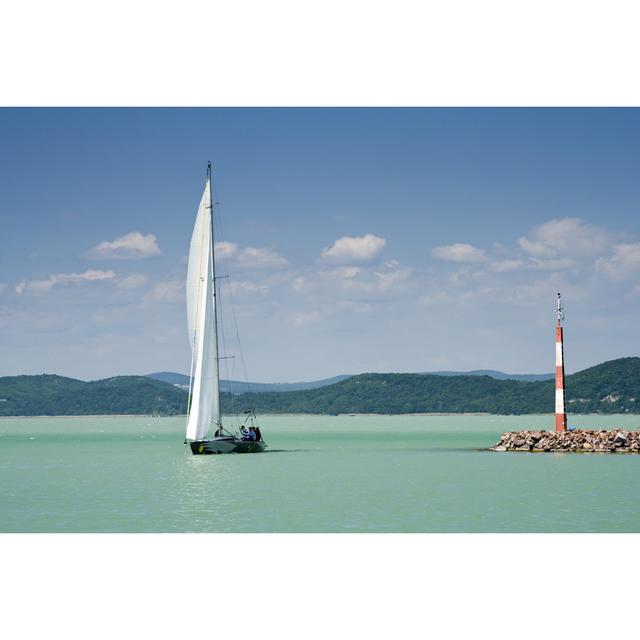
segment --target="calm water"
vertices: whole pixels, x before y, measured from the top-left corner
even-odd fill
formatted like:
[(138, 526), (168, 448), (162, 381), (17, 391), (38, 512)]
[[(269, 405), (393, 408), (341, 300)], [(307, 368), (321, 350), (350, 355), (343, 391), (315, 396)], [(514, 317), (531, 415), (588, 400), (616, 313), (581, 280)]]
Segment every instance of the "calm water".
[[(449, 416), (355, 417), (275, 416), (261, 418), (261, 425), (269, 446), (267, 453), (254, 455), (194, 456), (182, 445), (184, 418), (117, 417), (65, 418), (0, 418), (0, 532), (595, 532), (640, 532), (640, 455), (595, 455), (498, 453), (478, 450), (493, 445), (502, 431), (530, 427), (551, 427), (552, 417)], [(571, 419), (570, 424), (587, 427), (621, 426), (638, 429), (640, 416), (590, 416)]]

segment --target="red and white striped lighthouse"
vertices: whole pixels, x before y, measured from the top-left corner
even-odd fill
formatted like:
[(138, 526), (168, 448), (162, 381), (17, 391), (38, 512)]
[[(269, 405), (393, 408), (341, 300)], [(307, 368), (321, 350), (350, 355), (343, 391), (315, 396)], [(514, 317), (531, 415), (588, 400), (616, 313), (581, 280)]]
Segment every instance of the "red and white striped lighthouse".
[(564, 374), (563, 335), (562, 321), (564, 320), (564, 312), (560, 292), (557, 295), (557, 315), (556, 338), (556, 374), (555, 397), (555, 411), (556, 415), (555, 420), (556, 432), (561, 432), (567, 430), (566, 400)]

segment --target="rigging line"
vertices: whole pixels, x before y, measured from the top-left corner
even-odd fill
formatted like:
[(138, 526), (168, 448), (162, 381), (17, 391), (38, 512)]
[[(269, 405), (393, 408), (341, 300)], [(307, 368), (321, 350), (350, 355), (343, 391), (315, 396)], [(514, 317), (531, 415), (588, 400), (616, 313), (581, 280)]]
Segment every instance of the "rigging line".
[(238, 352), (240, 357), (240, 361), (242, 369), (243, 379), (246, 385), (246, 387), (249, 393), (252, 393), (252, 388), (248, 378), (246, 363), (244, 357), (244, 353), (242, 348), (236, 314), (235, 310), (235, 306), (232, 298), (231, 306), (231, 310), (234, 323), (235, 327), (236, 336), (236, 340), (238, 347)]
[[(236, 307), (233, 294), (233, 288), (230, 284), (228, 288), (228, 293), (232, 318), (232, 323), (235, 330), (235, 334), (236, 342), (241, 364), (243, 380), (250, 394), (252, 391), (248, 378), (246, 363), (240, 339), (239, 324), (237, 320)], [(225, 251), (225, 265), (228, 272), (228, 259)], [(220, 217), (219, 224), (221, 230), (221, 234), (223, 233), (222, 226), (222, 220)]]
[[(226, 260), (226, 252), (224, 249), (224, 236), (222, 232), (221, 217), (221, 210), (220, 203), (216, 201), (213, 196), (214, 182), (212, 175), (212, 214), (213, 212), (213, 204), (216, 203), (216, 209), (217, 215), (211, 218), (217, 225), (218, 231), (217, 235), (220, 239), (220, 243), (223, 247), (222, 251), (225, 270), (228, 274), (228, 264)], [(226, 326), (222, 312), (222, 301), (221, 288), (218, 288), (219, 298), (218, 296), (219, 303), (216, 308), (221, 310), (218, 315), (219, 321), (222, 346), (222, 352), (227, 353), (227, 347)], [(230, 400), (229, 407), (231, 414), (236, 414), (235, 401), (233, 390), (233, 385), (229, 371), (229, 367), (226, 361), (224, 364), (224, 370), (226, 374), (227, 383), (229, 386), (229, 394)], [(217, 184), (216, 186), (216, 194), (217, 192)], [(217, 286), (217, 281), (214, 285)]]
[(205, 228), (205, 218), (203, 215), (203, 220), (201, 242), (200, 248), (198, 282), (197, 290), (196, 307), (194, 323), (191, 366), (187, 409), (187, 427), (188, 427), (191, 405), (193, 382), (193, 372), (195, 361), (195, 349), (197, 332), (200, 295), (200, 287), (202, 271), (202, 260), (204, 244)]
[[(249, 393), (252, 393), (252, 388), (249, 382), (246, 364), (240, 338), (235, 305), (233, 296), (231, 282), (228, 288), (228, 293), (233, 323), (235, 330), (235, 334), (242, 370), (243, 380)], [(221, 236), (223, 236), (222, 222), (221, 215), (218, 218), (218, 224)], [(223, 251), (226, 271), (229, 273), (226, 251)]]

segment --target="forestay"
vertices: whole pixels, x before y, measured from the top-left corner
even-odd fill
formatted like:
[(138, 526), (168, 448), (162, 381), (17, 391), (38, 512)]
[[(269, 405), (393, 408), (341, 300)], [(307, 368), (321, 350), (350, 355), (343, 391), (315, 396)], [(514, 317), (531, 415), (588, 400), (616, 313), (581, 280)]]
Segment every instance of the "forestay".
[(212, 216), (212, 200), (209, 180), (208, 180), (199, 206), (190, 246), (186, 289), (188, 324), (189, 335), (192, 349), (192, 359), (191, 374), (192, 394), (186, 432), (187, 439), (194, 440), (203, 439), (209, 430), (212, 420), (219, 425), (220, 419), (217, 341), (215, 315), (214, 277), (211, 214)]

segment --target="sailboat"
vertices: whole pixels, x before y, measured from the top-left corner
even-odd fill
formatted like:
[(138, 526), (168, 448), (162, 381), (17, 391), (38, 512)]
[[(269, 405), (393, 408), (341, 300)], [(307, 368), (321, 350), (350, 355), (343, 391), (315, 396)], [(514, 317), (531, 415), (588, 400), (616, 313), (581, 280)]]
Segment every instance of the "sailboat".
[(188, 328), (192, 354), (185, 444), (189, 443), (193, 454), (253, 453), (264, 451), (267, 445), (262, 438), (253, 410), (245, 410), (243, 423), (234, 431), (227, 430), (222, 424), (220, 393), (220, 366), (218, 324), (218, 304), (213, 217), (212, 171), (210, 161), (207, 166), (207, 178), (198, 210), (190, 244), (186, 290)]

